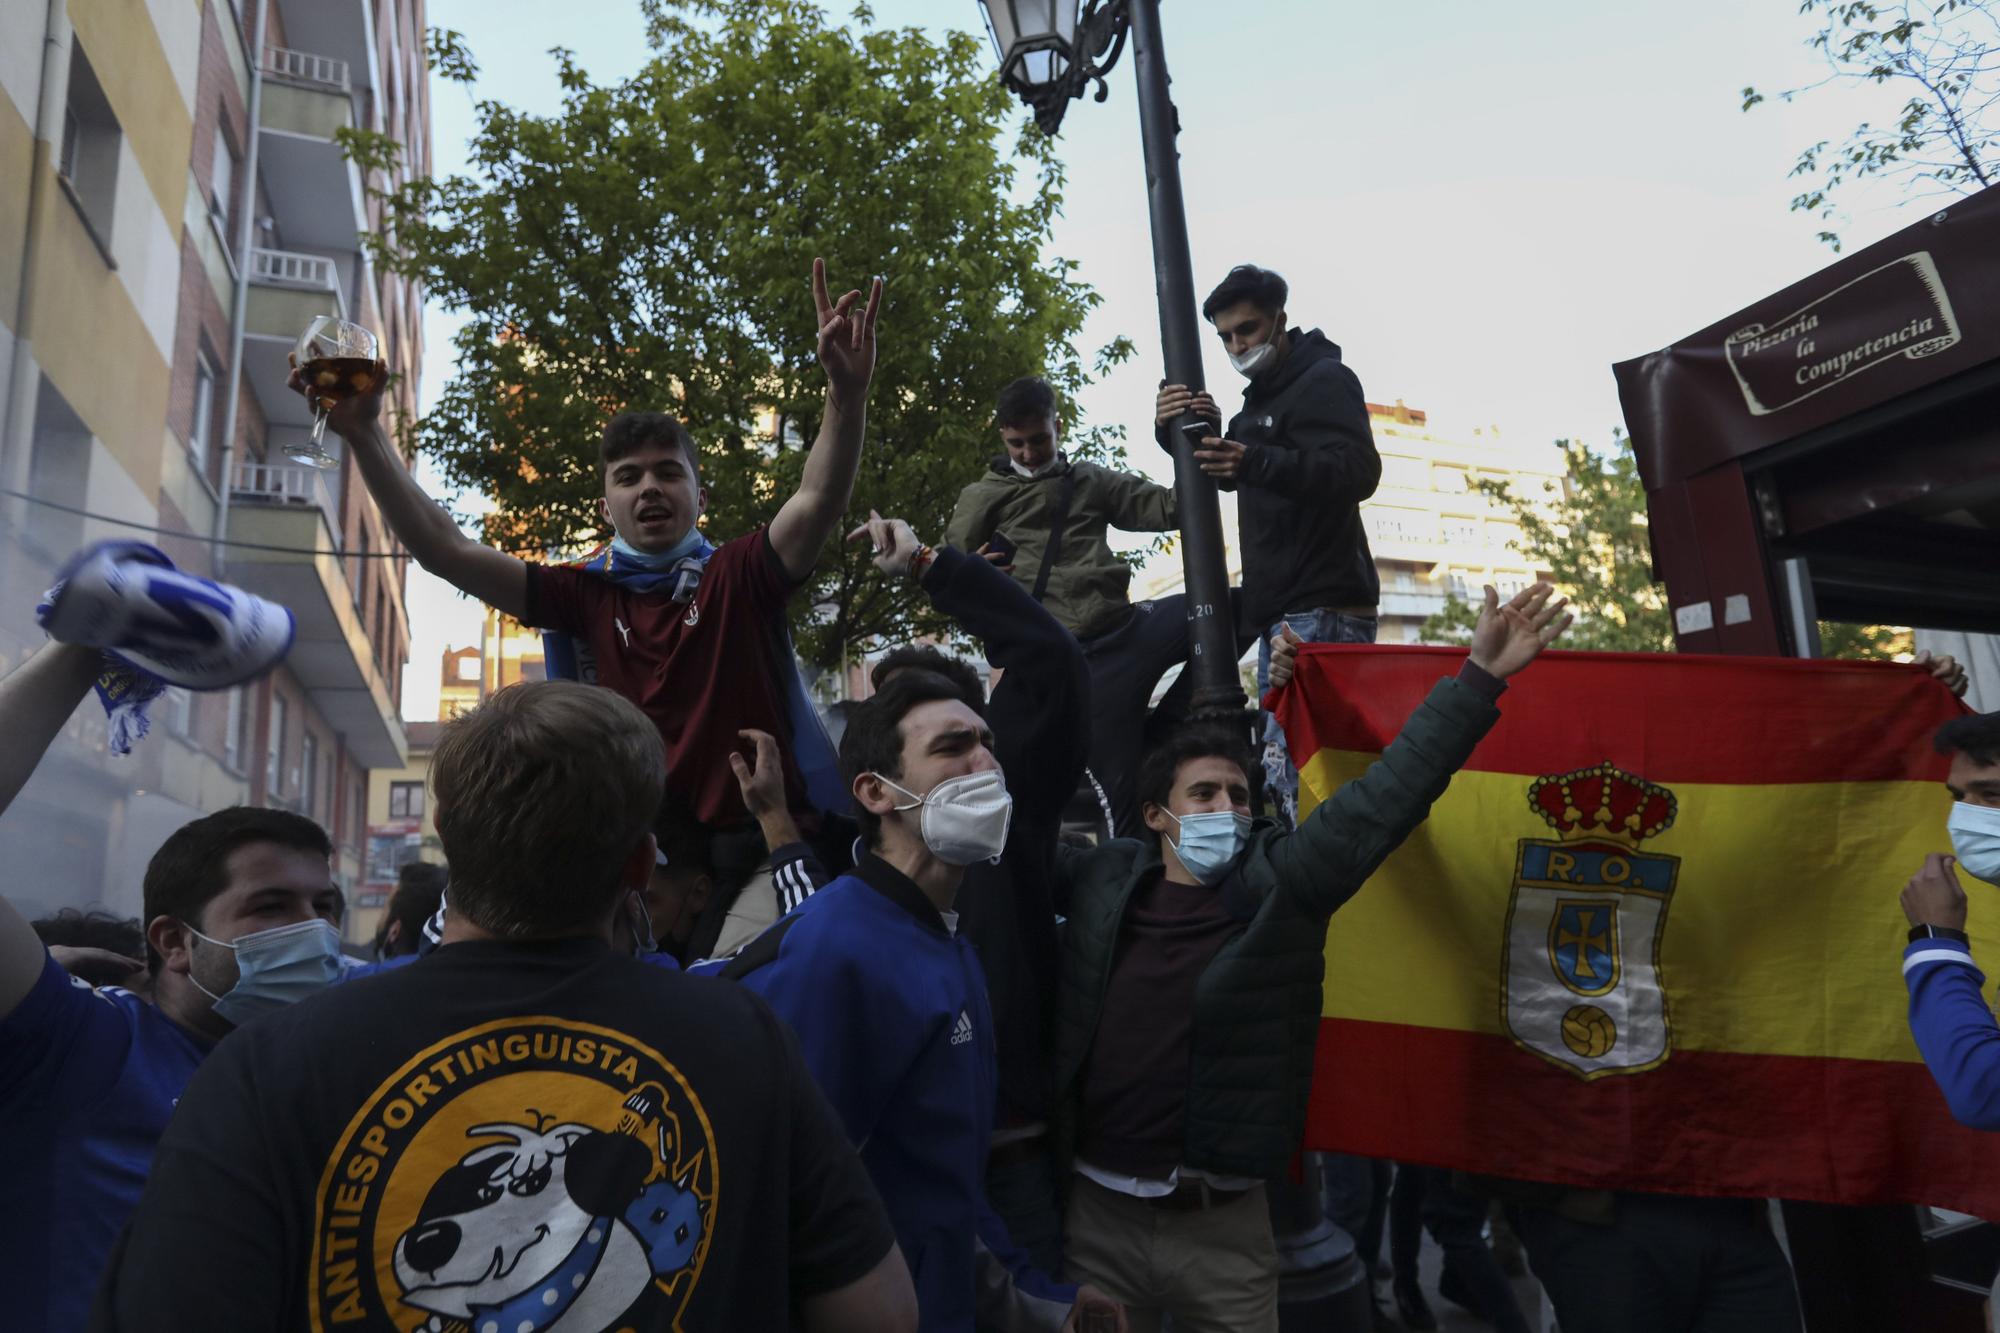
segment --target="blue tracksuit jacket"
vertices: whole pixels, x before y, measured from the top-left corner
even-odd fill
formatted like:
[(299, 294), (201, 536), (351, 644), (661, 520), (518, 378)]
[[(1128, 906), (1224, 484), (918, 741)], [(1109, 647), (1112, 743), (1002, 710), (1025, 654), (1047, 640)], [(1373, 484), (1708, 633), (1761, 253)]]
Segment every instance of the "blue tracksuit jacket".
[(995, 1045), (983, 971), (976, 952), (911, 880), (871, 854), (764, 932), (720, 971), (757, 991), (797, 1033), (808, 1068), (841, 1118), (885, 1205), (915, 1284), (924, 1333), (968, 1333), (973, 1327), (981, 1248), (1011, 1271), (1016, 1290), (1034, 1300), (1066, 1309), (1075, 1291), (1033, 1273), (984, 1203), (982, 1183), (996, 1105)]
[(1954, 1118), (1971, 1128), (2000, 1131), (2000, 1026), (1980, 993), (1985, 979), (1965, 945), (1945, 940), (1919, 940), (1907, 946), (1902, 967), (1910, 995), (1910, 1025), (1920, 1052), (1943, 1093)]

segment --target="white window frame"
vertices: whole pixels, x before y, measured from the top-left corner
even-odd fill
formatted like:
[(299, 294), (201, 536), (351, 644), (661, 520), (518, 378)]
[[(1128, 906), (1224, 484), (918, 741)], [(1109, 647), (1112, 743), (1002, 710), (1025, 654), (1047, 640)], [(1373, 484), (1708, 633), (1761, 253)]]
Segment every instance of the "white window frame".
[(212, 454), (214, 423), (214, 399), (220, 376), (205, 352), (197, 350), (196, 359), (193, 413), (189, 432), (188, 447), (198, 473), (205, 478)]
[(285, 731), (288, 720), (288, 705), (283, 696), (273, 692), (271, 702), (266, 762), (266, 787), (268, 797), (283, 796), (284, 761), (286, 745)]

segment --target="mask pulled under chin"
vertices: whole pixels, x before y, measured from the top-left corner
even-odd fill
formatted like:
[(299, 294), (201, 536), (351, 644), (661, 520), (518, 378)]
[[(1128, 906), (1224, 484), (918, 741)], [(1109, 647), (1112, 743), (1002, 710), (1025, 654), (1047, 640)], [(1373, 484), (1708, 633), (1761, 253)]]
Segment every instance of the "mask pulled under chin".
[(657, 572), (668, 570), (694, 552), (700, 545), (702, 538), (699, 528), (691, 525), (686, 535), (671, 548), (660, 552), (645, 552), (635, 547), (615, 532), (610, 543), (612, 549), (641, 568)]
[(217, 996), (188, 974), (195, 987), (212, 999), (215, 1014), (236, 1027), (268, 1013), (287, 1008), (337, 982), (343, 973), (338, 934), (329, 921), (315, 919), (242, 935), (232, 942), (217, 940), (188, 927), (198, 939), (236, 953), (239, 976), (234, 986)]
[(921, 797), (878, 773), (879, 780), (911, 799), (912, 804), (893, 807), (900, 811), (921, 808), (920, 832), (927, 849), (941, 861), (958, 867), (997, 859), (1003, 851), (1011, 822), (1012, 800), (1000, 770), (989, 770), (942, 781)]
[(1277, 356), (1276, 333), (1272, 340), (1239, 354), (1228, 354), (1232, 367), (1245, 377), (1253, 379), (1273, 365)]
[(1955, 803), (1948, 821), (1948, 830), (1957, 861), (1968, 873), (1987, 883), (2000, 887), (2000, 809), (1960, 801)]

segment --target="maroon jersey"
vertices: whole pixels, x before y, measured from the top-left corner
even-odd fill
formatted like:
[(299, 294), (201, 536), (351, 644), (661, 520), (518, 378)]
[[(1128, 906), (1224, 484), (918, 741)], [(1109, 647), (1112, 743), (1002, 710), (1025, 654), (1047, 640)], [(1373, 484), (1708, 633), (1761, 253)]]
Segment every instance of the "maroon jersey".
[(656, 723), (667, 751), (667, 793), (689, 803), (698, 819), (717, 825), (738, 824), (750, 818), (726, 755), (742, 746), (738, 731), (755, 728), (779, 738), (788, 802), (795, 811), (810, 808), (792, 752), (786, 681), (779, 660), (787, 651), (783, 605), (794, 588), (762, 528), (718, 547), (708, 561), (693, 599), (676, 603), (667, 592), (637, 593), (593, 572), (567, 567), (529, 565), (526, 625), (568, 633), (582, 642), (591, 660), (582, 664), (584, 680), (614, 689), (638, 705)]

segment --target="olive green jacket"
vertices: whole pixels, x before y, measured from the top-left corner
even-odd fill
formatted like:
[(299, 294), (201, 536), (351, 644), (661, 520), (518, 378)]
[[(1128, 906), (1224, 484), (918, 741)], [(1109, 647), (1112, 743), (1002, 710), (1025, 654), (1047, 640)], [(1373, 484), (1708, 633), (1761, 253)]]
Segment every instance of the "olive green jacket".
[(1030, 589), (1035, 586), (1047, 547), (1063, 475), (1074, 472), (1075, 480), (1058, 564), (1050, 578), (1042, 603), (1075, 637), (1086, 640), (1117, 627), (1128, 613), (1131, 568), (1112, 551), (1106, 539), (1107, 528), (1144, 532), (1173, 530), (1178, 522), (1174, 491), (1139, 475), (1063, 458), (1056, 467), (1033, 479), (1019, 475), (1004, 454), (992, 462), (987, 473), (962, 491), (945, 534), (946, 543), (973, 552), (999, 531), (1017, 545), (1012, 577)]
[[(1322, 803), (1289, 835), (1274, 821), (1259, 819), (1237, 864), (1216, 889), (1239, 924), (1197, 982), (1186, 1086), (1184, 1165), (1214, 1173), (1273, 1179), (1285, 1170), (1301, 1142), (1321, 1020), (1325, 938), (1331, 917), (1418, 825), (1500, 714), (1496, 706), (1456, 679), (1436, 685), (1380, 759)], [(1159, 845), (1126, 839), (1063, 854), (1057, 885), (1068, 910), (1054, 1047), (1060, 1146), (1065, 1162), (1073, 1151), (1082, 1086), (1131, 895), (1163, 868)]]

